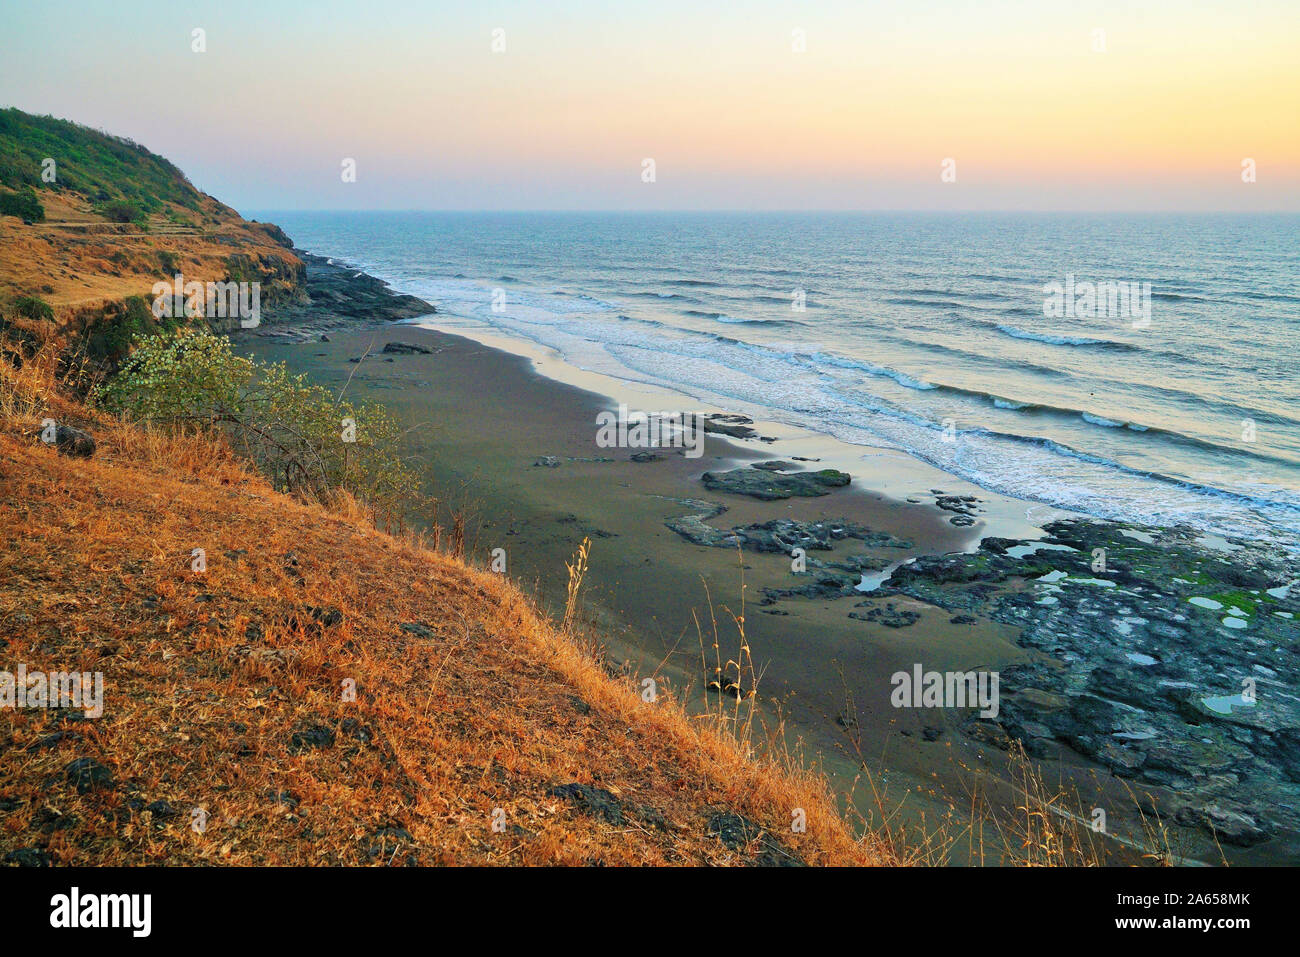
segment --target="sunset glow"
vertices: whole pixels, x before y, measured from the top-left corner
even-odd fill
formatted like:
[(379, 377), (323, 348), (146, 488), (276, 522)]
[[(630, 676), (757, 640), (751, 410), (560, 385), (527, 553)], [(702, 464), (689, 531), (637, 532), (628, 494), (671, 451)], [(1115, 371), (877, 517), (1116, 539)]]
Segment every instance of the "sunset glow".
[[(255, 208), (743, 208), (1300, 209), (1300, 130), (1295, 50), (1300, 44), (1300, 17), (1290, 3), (1265, 3), (1229, 12), (1195, 4), (1157, 4), (1140, 12), (1109, 4), (1004, 4), (991, 11), (960, 3), (764, 5), (741, 14), (727, 3), (578, 4), (559, 12), (530, 4), (369, 4), (282, 4), (273, 11), (242, 3), (137, 5), (127, 14), (90, 4), (53, 3), (5, 8), (0, 83), (4, 101), (30, 111), (66, 115), (93, 126), (134, 131), (140, 141), (177, 159), (201, 187)], [(352, 189), (341, 190), (337, 171), (343, 157), (355, 157), (360, 173)], [(658, 189), (645, 190), (638, 174), (644, 157), (656, 160)], [(1239, 173), (1247, 157), (1257, 163), (1258, 181), (1244, 191)], [(956, 160), (957, 182), (940, 183), (940, 163)], [(207, 52), (190, 51), (192, 29), (206, 30)], [(71, 59), (58, 54), (70, 42), (91, 54)], [(503, 30), (504, 50), (493, 52), (494, 30)]]

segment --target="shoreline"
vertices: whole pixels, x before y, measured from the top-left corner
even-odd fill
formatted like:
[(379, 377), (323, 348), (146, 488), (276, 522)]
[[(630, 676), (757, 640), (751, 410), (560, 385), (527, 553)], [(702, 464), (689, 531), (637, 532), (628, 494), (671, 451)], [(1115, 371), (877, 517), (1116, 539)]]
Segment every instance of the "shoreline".
[[(906, 821), (939, 820), (975, 778), (996, 806), (1015, 807), (1001, 740), (947, 712), (897, 710), (888, 706), (889, 677), (918, 663), (939, 670), (1027, 671), (1037, 682), (1026, 690), (1060, 697), (1042, 674), (1052, 649), (1024, 641), (1025, 624), (988, 606), (965, 608), (945, 581), (845, 595), (842, 581), (808, 594), (771, 595), (807, 587), (784, 556), (695, 544), (666, 524), (689, 516), (694, 501), (717, 502), (728, 510), (703, 522), (716, 529), (754, 526), (773, 521), (852, 523), (893, 542), (874, 548), (851, 538), (814, 553), (823, 568), (852, 559), (879, 572), (917, 558), (909, 570), (956, 557), (987, 565), (1007, 558), (980, 548), (980, 541), (1042, 539), (1045, 531), (1002, 510), (993, 516), (999, 536), (977, 511), (974, 524), (959, 528), (927, 487), (891, 495), (864, 478), (863, 459), (851, 464), (815, 438), (759, 421), (753, 427), (773, 443), (709, 434), (700, 460), (672, 454), (637, 463), (626, 449), (597, 448), (595, 414), (625, 400), (632, 409), (671, 409), (671, 392), (629, 385), (620, 396), (597, 391), (598, 377), (553, 378), (556, 363), (437, 329), (423, 316), (388, 324), (335, 323), (322, 343), (310, 311), (290, 330), (275, 326), (238, 338), (240, 351), (286, 363), (328, 387), (348, 387), (350, 397), (384, 402), (409, 425), (428, 424), (409, 449), (446, 505), (475, 512), (467, 552), (486, 567), (492, 548), (506, 549), (509, 577), (534, 590), (545, 608), (562, 602), (565, 566), (584, 536), (593, 541), (587, 610), (609, 647), (612, 669), (650, 675), (702, 703), (707, 675), (691, 610), (707, 621), (709, 599), (738, 613), (743, 570), (746, 632), (758, 668), (764, 717), (783, 724), (787, 742), (799, 739), (842, 797), (852, 794), (860, 813), (872, 814), (874, 802), (857, 781), (865, 764), (889, 790), (886, 807), (903, 801)], [(699, 475), (797, 455), (824, 460), (808, 468), (848, 467), (854, 484), (823, 496), (768, 502), (703, 488)], [(1140, 827), (1135, 815), (1118, 810), (1130, 778), (1066, 746), (1071, 731), (1049, 729), (1033, 740), (1046, 767), (1082, 793), (1105, 793), (1114, 832)], [(1002, 567), (1002, 579), (979, 582), (1002, 598), (1042, 588)], [(431, 352), (351, 360), (395, 340), (425, 346)], [(1219, 859), (1189, 813), (1189, 858)], [(720, 627), (724, 658), (736, 654), (732, 623)], [(1271, 852), (1224, 851), (1242, 862), (1273, 859)], [(950, 476), (937, 490), (954, 497), (969, 494)], [(1013, 708), (1017, 729), (1046, 727)], [(893, 455), (876, 461), (885, 484)], [(1014, 701), (1027, 689), (1003, 683)], [(559, 461), (556, 467), (534, 464), (549, 455)], [(1244, 841), (1261, 844), (1244, 824)], [(981, 508), (989, 494), (975, 489)]]
[[(954, 458), (899, 439), (898, 447), (885, 431), (851, 427), (844, 418), (802, 420), (798, 412), (761, 398), (738, 399), (726, 389), (714, 394), (708, 384), (673, 381), (673, 374), (646, 386), (643, 374), (615, 359), (611, 365), (596, 354), (586, 356), (602, 372), (587, 370), (581, 349), (570, 349), (569, 338), (541, 335), (548, 343), (534, 342), (530, 333), (515, 334), (465, 306), (465, 291), (451, 290), (447, 312), (431, 323), (433, 327), (533, 359), (549, 376), (610, 396), (644, 388), (656, 390), (705, 406), (730, 405), (733, 411), (767, 423), (773, 415), (793, 424), (772, 427), (794, 430), (834, 449), (845, 463), (880, 455), (891, 473), (921, 478), (901, 485), (919, 487), (958, 485), (986, 501), (991, 534), (1001, 537), (1030, 537), (1025, 528), (1060, 517), (1092, 517), (1116, 523), (1192, 524), (1202, 529), (1202, 543), (1210, 547), (1223, 540), (1239, 537), (1286, 541), (1295, 558), (1300, 559), (1293, 518), (1294, 504), (1265, 496), (1258, 500), (1215, 479), (1183, 472), (1177, 465), (1160, 469), (1143, 460), (1114, 459), (1103, 445), (1068, 441), (1027, 421), (1007, 426), (1006, 436), (996, 424), (968, 430), (977, 440), (980, 434), (1019, 439), (1018, 444), (995, 451), (977, 441)], [(998, 470), (962, 465), (965, 460), (1003, 461), (1017, 459), (1039, 444), (1057, 449), (1065, 461), (1032, 459), (1022, 474), (1036, 477), (1061, 467), (1057, 482), (1021, 481)], [(395, 287), (418, 293), (424, 287), (467, 278), (463, 273), (413, 280), (385, 262), (353, 257), (343, 250), (336, 261), (371, 270)], [(1070, 464), (1078, 461), (1114, 469), (1142, 484), (1140, 500), (1128, 500), (1122, 490), (1115, 494), (1126, 503), (1122, 507), (1089, 477), (1072, 472)], [(1124, 422), (1111, 421), (1082, 405), (1057, 407), (1042, 399), (1023, 403), (1031, 412), (1065, 414), (1089, 423), (1095, 439), (1114, 434)], [(1234, 522), (1217, 510), (1228, 502), (1247, 511)], [(478, 304), (489, 294), (486, 279), (467, 298)], [(1133, 432), (1162, 434), (1160, 426), (1134, 424)], [(630, 308), (616, 299), (601, 305), (611, 310)], [(570, 294), (582, 299), (605, 294), (589, 291)], [(507, 274), (496, 281), (520, 282)], [(1000, 402), (1002, 397), (989, 392), (985, 397)]]

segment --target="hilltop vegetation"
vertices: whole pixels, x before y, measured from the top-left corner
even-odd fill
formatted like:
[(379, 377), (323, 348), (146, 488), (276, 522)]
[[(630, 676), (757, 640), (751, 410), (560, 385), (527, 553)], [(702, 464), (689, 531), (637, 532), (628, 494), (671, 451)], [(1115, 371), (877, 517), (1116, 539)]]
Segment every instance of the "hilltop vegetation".
[[(15, 108), (0, 109), (0, 185), (20, 195), (36, 195), (42, 190), (79, 194), (110, 221), (131, 222), (142, 220), (153, 214), (170, 211), (173, 218), (199, 220), (204, 216), (204, 197), (175, 165), (133, 141), (54, 117), (29, 115)], [(42, 175), (52, 160), (53, 179)]]

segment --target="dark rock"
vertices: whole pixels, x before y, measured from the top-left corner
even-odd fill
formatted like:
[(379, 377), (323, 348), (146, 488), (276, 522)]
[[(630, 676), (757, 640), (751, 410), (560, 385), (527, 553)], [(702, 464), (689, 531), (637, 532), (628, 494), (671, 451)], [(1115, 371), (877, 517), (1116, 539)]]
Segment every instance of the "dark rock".
[(6, 854), (4, 858), (4, 863), (22, 867), (51, 867), (51, 859), (45, 850), (38, 848), (19, 848)]
[(1004, 555), (1008, 548), (1022, 544), (1014, 539), (1009, 539), (990, 536), (982, 539), (979, 546), (982, 549), (1000, 555)]
[(726, 506), (701, 500), (684, 499), (676, 501), (692, 510), (691, 514), (677, 518), (667, 519), (665, 525), (694, 544), (712, 547), (736, 547), (740, 540), (734, 533), (717, 529), (707, 524), (706, 520), (726, 511)]
[(941, 509), (969, 517), (976, 513), (978, 500), (973, 496), (962, 496), (939, 494), (936, 497), (936, 505)]
[(381, 829), (361, 839), (361, 850), (366, 859), (373, 862), (387, 862), (401, 850), (414, 844), (414, 838), (405, 828), (389, 826)]
[[(1110, 522), (1069, 519), (1046, 523), (1044, 544), (1052, 546), (1017, 559), (1007, 553), (1015, 543), (986, 538), (977, 552), (959, 556), (925, 557), (896, 571), (890, 583), (909, 596), (955, 609), (978, 611), (1017, 629), (1017, 643), (1054, 661), (1014, 665), (1001, 671), (1001, 706), (998, 721), (963, 729), (994, 744), (999, 734), (1022, 743), (1030, 754), (1043, 753), (1053, 739), (1121, 776), (1178, 792), (1186, 805), (1181, 824), (1214, 828), (1224, 842), (1247, 846), (1277, 832), (1300, 833), (1300, 703), (1286, 691), (1283, 676), (1296, 673), (1295, 621), (1273, 612), (1300, 613), (1300, 601), (1266, 594), (1265, 588), (1297, 577), (1296, 559), (1271, 541), (1238, 541), (1230, 555), (1198, 545), (1198, 531), (1180, 527), (1153, 529)], [(1228, 805), (1222, 796), (1225, 782), (1247, 781), (1258, 811)], [(1239, 610), (1244, 628), (1224, 628), (1225, 611), (1191, 604), (1191, 597), (1205, 597)], [(1258, 690), (1251, 702), (1239, 698), (1248, 681)], [(1104, 568), (1091, 567), (1104, 554)]]
[(721, 678), (715, 677), (706, 681), (705, 687), (707, 692), (713, 692), (724, 694), (737, 700), (746, 700), (755, 696), (756, 690), (752, 688), (747, 689), (731, 678)]
[(724, 472), (705, 472), (701, 478), (707, 489), (754, 497), (763, 500), (778, 500), (793, 497), (814, 497), (829, 494), (828, 489), (848, 485), (852, 479), (848, 474), (831, 469), (789, 474), (774, 473), (754, 468), (739, 468)]
[(712, 815), (707, 823), (707, 832), (716, 837), (730, 850), (737, 852), (747, 849), (757, 841), (757, 852), (753, 860), (754, 865), (765, 867), (782, 866), (802, 866), (802, 861), (778, 842), (771, 833), (760, 825), (742, 815), (728, 811), (721, 811)]
[(335, 744), (336, 736), (334, 730), (324, 725), (315, 725), (293, 733), (290, 740), (289, 753), (297, 754), (312, 749), (322, 749), (331, 747)]
[(344, 615), (340, 610), (332, 606), (324, 607), (310, 607), (309, 611), (313, 619), (326, 628), (333, 627), (344, 620)]
[(813, 581), (807, 584), (786, 589), (765, 588), (763, 603), (768, 604), (781, 599), (795, 597), (819, 599), (830, 599), (860, 594), (856, 588), (861, 576), (853, 574), (839, 574), (820, 570), (815, 576)]
[(286, 627), (290, 629), (307, 629), (313, 627), (323, 630), (337, 626), (344, 620), (344, 615), (340, 610), (332, 606), (321, 607), (313, 606), (306, 606), (304, 616), (296, 612), (288, 614), (285, 620)]
[(624, 811), (619, 801), (610, 791), (575, 782), (553, 787), (548, 791), (549, 795), (561, 798), (577, 806), (582, 812), (595, 817), (600, 817), (615, 825), (621, 825), (624, 820)]
[[(374, 324), (418, 317), (435, 313), (436, 307), (414, 296), (394, 293), (385, 282), (355, 269), (330, 262), (327, 258), (298, 250), (303, 266), (295, 284), (300, 293), (291, 299), (267, 302), (266, 287), (263, 288), (262, 326), (310, 323), (314, 325)], [(281, 241), (288, 248), (293, 248), (286, 237)]]
[[(866, 613), (850, 612), (849, 617), (854, 619), (877, 623), (892, 628), (902, 628), (911, 626), (920, 620), (920, 614), (914, 611), (906, 609), (896, 609), (892, 602), (888, 602), (883, 608), (878, 606), (870, 608)], [(870, 601), (860, 602), (857, 607), (870, 606)]]
[(706, 417), (703, 427), (706, 433), (720, 434), (735, 438), (749, 438), (757, 435), (756, 431), (751, 426), (752, 420), (746, 417), (737, 415), (712, 415)]
[(71, 741), (77, 737), (76, 732), (72, 731), (62, 730), (46, 735), (42, 736), (27, 746), (26, 750), (40, 750), (54, 747), (66, 739)]
[[(796, 546), (805, 550), (830, 551), (836, 542), (855, 538), (870, 548), (910, 548), (913, 543), (848, 522), (802, 522), (790, 519), (775, 519), (751, 525), (722, 529), (707, 524), (707, 520), (725, 511), (725, 507), (718, 504), (694, 500), (680, 500), (694, 510), (692, 514), (667, 520), (665, 525), (696, 545), (732, 548), (739, 546), (758, 552), (790, 554)], [(844, 571), (859, 573), (864, 570), (875, 570), (880, 565), (871, 556), (859, 555), (834, 565)]]
[(761, 841), (760, 849), (753, 862), (756, 867), (804, 867), (804, 863), (800, 858), (780, 844), (769, 835), (765, 834)]
[(79, 794), (84, 795), (97, 790), (111, 790), (116, 786), (111, 771), (103, 764), (92, 758), (78, 758), (68, 763), (64, 768), (66, 780), (75, 786)]
[(433, 354), (434, 350), (430, 348), (414, 344), (398, 342), (387, 342), (381, 351), (386, 354), (400, 354), (404, 355), (409, 354)]
[(62, 424), (56, 426), (55, 444), (59, 453), (76, 457), (91, 457), (95, 451), (96, 443), (92, 436), (86, 431)]
[(373, 729), (354, 718), (348, 717), (340, 723), (339, 728), (341, 732), (355, 739), (364, 745), (369, 745), (375, 742), (377, 735)]
[(763, 833), (763, 828), (742, 815), (726, 811), (714, 814), (707, 823), (707, 833), (715, 836), (729, 849), (735, 851), (741, 850)]
[(1255, 819), (1240, 808), (1228, 808), (1216, 805), (1211, 805), (1202, 809), (1197, 823), (1213, 834), (1222, 842), (1241, 847), (1250, 847), (1267, 839), (1270, 835)]

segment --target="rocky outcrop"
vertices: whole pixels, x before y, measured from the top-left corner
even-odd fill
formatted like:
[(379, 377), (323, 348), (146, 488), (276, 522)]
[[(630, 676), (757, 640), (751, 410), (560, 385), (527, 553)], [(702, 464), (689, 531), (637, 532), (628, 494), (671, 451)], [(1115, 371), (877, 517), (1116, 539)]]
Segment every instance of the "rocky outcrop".
[[(912, 542), (847, 521), (822, 521), (806, 522), (789, 519), (773, 519), (765, 522), (722, 529), (707, 524), (708, 520), (726, 511), (724, 505), (699, 500), (679, 500), (693, 511), (688, 515), (667, 520), (665, 525), (694, 544), (715, 547), (743, 547), (757, 552), (790, 554), (796, 547), (809, 551), (830, 551), (838, 541), (857, 540), (871, 548), (911, 548)], [(849, 570), (859, 567), (857, 562), (844, 566)]]
[(834, 469), (786, 474), (755, 467), (750, 467), (721, 472), (705, 472), (701, 477), (706, 489), (748, 496), (762, 500), (777, 500), (795, 497), (813, 497), (827, 495), (831, 489), (848, 485), (852, 479), (848, 474)]
[(398, 342), (387, 342), (381, 351), (385, 354), (405, 355), (416, 354), (422, 354), (426, 355), (433, 354), (435, 350), (431, 348), (410, 343)]
[(1278, 833), (1300, 833), (1300, 699), (1295, 694), (1294, 677), (1300, 670), (1296, 623), (1300, 602), (1285, 586), (1300, 574), (1294, 560), (1262, 543), (1241, 541), (1228, 553), (1199, 545), (1192, 529), (1147, 529), (1073, 519), (1046, 525), (1047, 538), (1035, 544), (987, 538), (975, 554), (922, 557), (895, 570), (888, 583), (893, 590), (951, 609), (974, 610), (1020, 629), (1018, 642), (1045, 657), (1001, 672), (1002, 703), (996, 721), (970, 719), (965, 730), (981, 739), (1006, 746), (1018, 740), (1031, 756), (1045, 756), (1058, 743), (1107, 767), (1115, 775), (1174, 792), (1161, 814), (1211, 830), (1223, 842), (1251, 845)]
[[(323, 332), (342, 327), (396, 321), (436, 313), (434, 306), (414, 296), (394, 292), (384, 281), (353, 268), (342, 266), (324, 257), (299, 251), (303, 267), (299, 285), (303, 294), (296, 300), (264, 304), (258, 335), (291, 335), (306, 341), (319, 338)], [(425, 351), (424, 347), (412, 346), (409, 351)], [(391, 355), (397, 351), (385, 348)]]

